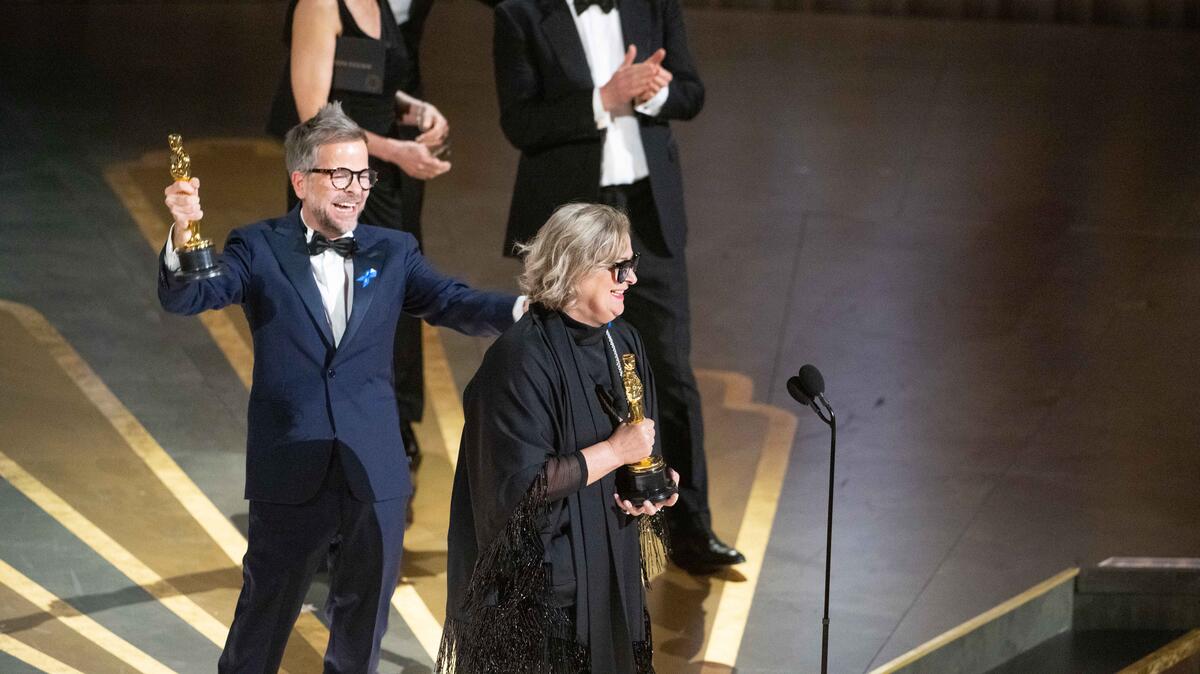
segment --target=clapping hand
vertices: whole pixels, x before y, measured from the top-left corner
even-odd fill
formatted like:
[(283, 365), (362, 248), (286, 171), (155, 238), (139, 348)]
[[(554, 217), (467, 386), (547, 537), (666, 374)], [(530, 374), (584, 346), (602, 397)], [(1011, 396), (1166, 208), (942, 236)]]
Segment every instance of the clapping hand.
[(665, 49), (659, 49), (645, 62), (654, 64), (653, 74), (651, 80), (642, 93), (634, 97), (634, 101), (636, 105), (641, 105), (648, 101), (658, 94), (660, 90), (667, 86), (673, 78), (672, 73), (661, 65), (666, 55)]
[(659, 49), (643, 62), (634, 64), (637, 52), (636, 45), (630, 45), (627, 50), (623, 62), (614, 73), (608, 82), (600, 88), (601, 103), (608, 112), (622, 112), (633, 103), (640, 104), (650, 99), (672, 80), (672, 74), (661, 66), (666, 54), (665, 49)]

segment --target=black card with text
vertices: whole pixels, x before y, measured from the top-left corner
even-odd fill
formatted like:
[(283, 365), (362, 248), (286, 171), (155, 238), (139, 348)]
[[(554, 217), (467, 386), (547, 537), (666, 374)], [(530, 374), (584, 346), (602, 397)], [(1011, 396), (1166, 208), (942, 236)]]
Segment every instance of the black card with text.
[(383, 42), (374, 39), (351, 37), (339, 37), (337, 41), (334, 62), (333, 89), (376, 94), (382, 93), (386, 58), (386, 47)]

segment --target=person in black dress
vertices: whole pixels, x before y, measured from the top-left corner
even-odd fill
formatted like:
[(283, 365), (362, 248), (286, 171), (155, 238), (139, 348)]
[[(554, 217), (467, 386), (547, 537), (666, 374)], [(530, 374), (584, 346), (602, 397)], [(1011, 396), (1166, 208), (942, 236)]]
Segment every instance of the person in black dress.
[(637, 293), (629, 298), (624, 316), (644, 337), (659, 384), (660, 424), (666, 461), (681, 473), (679, 504), (667, 514), (672, 540), (672, 560), (691, 573), (711, 573), (746, 560), (742, 553), (719, 538), (713, 529), (700, 393), (691, 362), (691, 321), (686, 247), (688, 234), (679, 146), (671, 128), (674, 123), (694, 118), (704, 107), (705, 89), (689, 47), (680, 0), (617, 2), (609, 0), (505, 0), (495, 10), (493, 49), (501, 131), (520, 153), (507, 224), (504, 253), (512, 254), (512, 243), (527, 240), (557, 206), (576, 201), (597, 202), (620, 208), (631, 219), (633, 244), (647, 264)]
[[(637, 282), (637, 256), (631, 249), (628, 218), (613, 208), (594, 204), (570, 204), (559, 208), (525, 248), (521, 287), (532, 303), (529, 313), (494, 342), (464, 394), (465, 425), (453, 489), (448, 546), (448, 615), (436, 669), (444, 673), (540, 672), (651, 673), (652, 644), (644, 591), (656, 563), (665, 563), (659, 508), (674, 505), (678, 497), (638, 507), (616, 496), (615, 469), (661, 451), (655, 431), (656, 393), (643, 342), (635, 329), (620, 319), (627, 291)], [(634, 353), (644, 390), (645, 422), (624, 423), (628, 411), (618, 367), (619, 356)]]
[[(378, 171), (379, 179), (362, 214), (362, 222), (409, 232), (421, 243), (419, 216), (420, 199), (412, 183), (437, 177), (452, 168), (450, 163), (436, 156), (448, 137), (449, 124), (436, 107), (405, 92), (416, 90), (419, 80), (412, 54), (386, 0), (292, 0), (288, 8), (284, 36), (289, 52), (271, 110), (268, 131), (280, 138), (294, 125), (313, 116), (327, 101), (340, 101), (346, 114), (367, 131), (371, 167)], [(393, 371), (401, 431), (407, 453), (416, 457), (417, 445), (410, 425), (423, 416), (424, 398), (420, 321), (402, 314), (397, 327)], [(383, 75), (374, 80), (357, 80), (334, 68), (337, 53), (350, 54), (363, 63), (375, 60)], [(295, 206), (296, 198), (288, 186), (288, 207)]]

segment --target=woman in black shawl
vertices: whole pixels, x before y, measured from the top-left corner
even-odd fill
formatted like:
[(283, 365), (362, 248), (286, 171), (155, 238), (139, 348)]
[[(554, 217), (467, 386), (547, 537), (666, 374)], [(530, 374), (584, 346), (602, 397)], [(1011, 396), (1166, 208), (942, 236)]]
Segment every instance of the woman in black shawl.
[[(653, 563), (662, 556), (658, 508), (673, 505), (677, 497), (637, 507), (615, 495), (614, 470), (652, 454), (661, 455), (652, 420), (657, 414), (654, 384), (639, 334), (620, 319), (626, 290), (636, 282), (637, 255), (631, 250), (628, 219), (615, 209), (593, 204), (570, 204), (559, 208), (524, 250), (524, 270), (519, 282), (532, 303), (530, 311), (492, 345), (464, 394), (465, 423), (454, 485), (449, 528), (447, 621), (436, 669), (463, 674), (524, 672), (616, 674), (652, 672), (652, 645), (644, 592), (650, 574), (641, 557)], [(634, 353), (643, 385), (646, 422), (622, 423), (628, 411), (618, 367), (621, 354)]]

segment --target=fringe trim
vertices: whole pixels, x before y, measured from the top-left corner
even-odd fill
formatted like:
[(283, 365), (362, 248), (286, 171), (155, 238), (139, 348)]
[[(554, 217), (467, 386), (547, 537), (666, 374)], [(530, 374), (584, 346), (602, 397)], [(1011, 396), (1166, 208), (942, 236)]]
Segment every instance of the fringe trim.
[(644, 620), (645, 640), (633, 642), (634, 663), (637, 674), (655, 674), (653, 663), (653, 644), (651, 622), (648, 612), (644, 612)]
[[(489, 645), (488, 651), (495, 656), (495, 647), (500, 648), (502, 657), (498, 658), (485, 656), (485, 660), (480, 660), (481, 650), (473, 645), (471, 640), (480, 638), (479, 629), (473, 629), (472, 625), (453, 618), (447, 618), (434, 672), (450, 674), (523, 674), (527, 672), (536, 672), (540, 674), (590, 674), (590, 652), (586, 647), (577, 643), (573, 637), (565, 638), (550, 636), (542, 639), (540, 650), (527, 660), (523, 660), (518, 648), (510, 653), (511, 640)], [(635, 662), (641, 662), (638, 658), (639, 647), (645, 642), (634, 642)], [(510, 636), (522, 641), (519, 635), (503, 630), (502, 638)], [(639, 663), (638, 674), (653, 674), (652, 670), (643, 671)], [(492, 631), (501, 632), (501, 625), (492, 625)]]
[(444, 625), (438, 653), (436, 658), (434, 672), (439, 673), (452, 673), (458, 670), (456, 666), (459, 658), (459, 645), (466, 641), (465, 626), (461, 622), (447, 615)]
[(463, 601), (467, 622), (447, 617), (435, 668), (438, 674), (506, 674), (512, 672), (539, 674), (577, 674), (589, 670), (590, 658), (587, 648), (575, 642), (573, 622), (565, 610), (549, 606), (549, 580), (543, 561), (544, 551), (540, 535), (548, 512), (546, 475), (540, 472), (496, 540), (479, 556)]
[(670, 542), (664, 514), (660, 512), (653, 515), (641, 515), (638, 522), (641, 557), (641, 568), (644, 588), (649, 589), (653, 580), (665, 570), (670, 549)]

